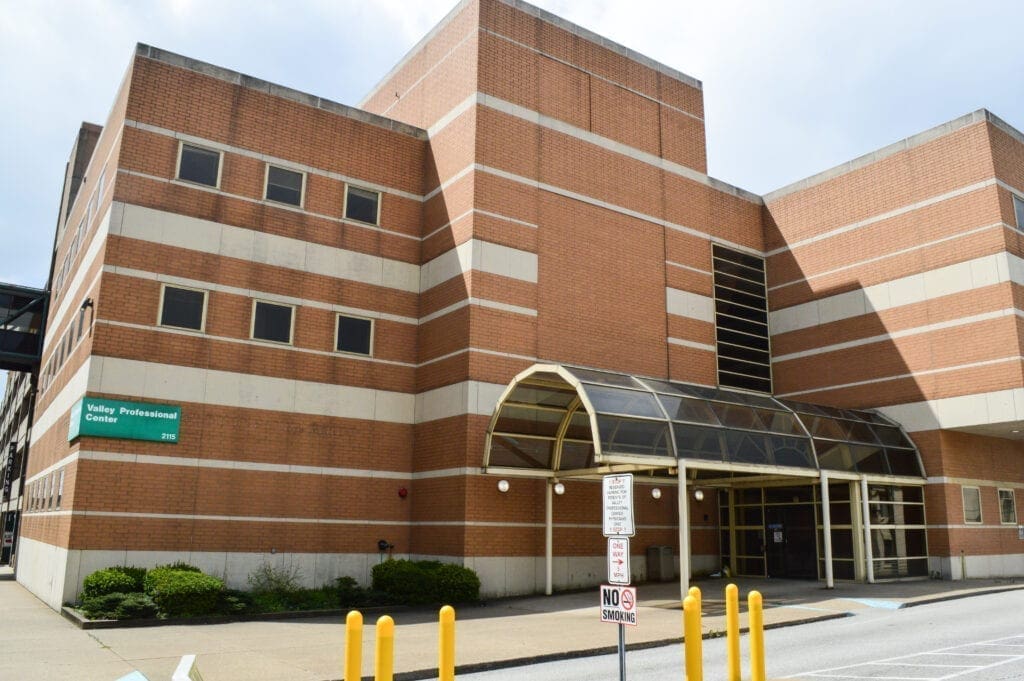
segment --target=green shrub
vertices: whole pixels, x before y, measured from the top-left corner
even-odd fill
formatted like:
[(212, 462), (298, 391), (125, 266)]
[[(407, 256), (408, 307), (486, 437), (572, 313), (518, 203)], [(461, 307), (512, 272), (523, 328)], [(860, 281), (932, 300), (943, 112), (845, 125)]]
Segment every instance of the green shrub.
[(114, 566), (108, 569), (124, 573), (133, 579), (134, 584), (134, 588), (131, 589), (132, 592), (142, 592), (144, 589), (144, 578), (147, 571), (146, 568), (131, 566)]
[(186, 571), (199, 573), (203, 572), (199, 568), (183, 561), (177, 561), (168, 565), (156, 566), (159, 567), (164, 567), (180, 571)]
[(139, 590), (136, 586), (136, 581), (134, 577), (117, 568), (105, 568), (89, 574), (83, 581), (82, 599), (90, 599), (113, 593), (125, 593)]
[(249, 593), (235, 590), (226, 590), (221, 593), (218, 612), (228, 615), (249, 613), (255, 611), (252, 597)]
[(399, 603), (424, 605), (428, 604), (461, 603), (479, 600), (480, 581), (475, 572), (462, 566), (431, 561), (389, 560), (372, 567), (373, 589), (385, 592)]
[(286, 603), (291, 610), (317, 610), (336, 609), (340, 607), (337, 589), (330, 587), (322, 587), (317, 589), (300, 589), (289, 593), (286, 599)]
[(248, 575), (247, 580), (253, 593), (278, 593), (282, 594), (296, 591), (300, 589), (299, 584), (301, 577), (301, 569), (289, 563), (288, 566), (276, 567), (265, 561)]
[(150, 597), (143, 593), (131, 593), (125, 595), (123, 599), (115, 610), (115, 619), (123, 619), (152, 618), (158, 616), (158, 607)]
[(79, 609), (90, 619), (117, 619), (117, 610), (128, 594), (118, 592), (114, 592), (83, 598)]
[(145, 579), (146, 592), (153, 600), (164, 615), (182, 617), (203, 615), (215, 612), (220, 603), (224, 585), (220, 579), (191, 570), (182, 570), (167, 566), (155, 568), (147, 572)]
[(479, 600), (480, 580), (476, 573), (468, 568), (453, 564), (443, 564), (435, 571), (437, 603), (464, 603), (475, 602)]

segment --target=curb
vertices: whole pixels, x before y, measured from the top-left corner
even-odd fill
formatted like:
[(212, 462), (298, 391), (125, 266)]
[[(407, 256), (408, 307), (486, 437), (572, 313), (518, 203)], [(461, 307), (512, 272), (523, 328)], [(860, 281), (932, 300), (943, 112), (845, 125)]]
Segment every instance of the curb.
[[(91, 620), (87, 618), (78, 610), (68, 606), (63, 606), (60, 612), (63, 617), (82, 630), (132, 628), (184, 625), (204, 625), (256, 621), (272, 621), (329, 617), (340, 617), (344, 622), (344, 617), (355, 608), (280, 612), (239, 615), (214, 615), (168, 619), (146, 618), (119, 620), (103, 619)], [(364, 614), (387, 614), (394, 611), (408, 611), (412, 609), (408, 606), (375, 606), (358, 610)]]
[(1020, 584), (1003, 587), (999, 587), (984, 591), (966, 592), (924, 598), (920, 600), (910, 601), (905, 602), (899, 607), (902, 609), (931, 604), (973, 597), (1010, 592), (1013, 591), (1024, 590), (1024, 583)]

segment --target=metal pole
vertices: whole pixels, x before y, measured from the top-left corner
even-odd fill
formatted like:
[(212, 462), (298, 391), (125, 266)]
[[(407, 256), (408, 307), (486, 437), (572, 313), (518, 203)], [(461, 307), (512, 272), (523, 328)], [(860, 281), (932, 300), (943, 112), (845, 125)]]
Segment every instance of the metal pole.
[(821, 501), (823, 525), (824, 553), (826, 589), (834, 589), (833, 563), (831, 530), (829, 484), (828, 477), (826, 473), (822, 471), (820, 476), (821, 494)]
[(625, 658), (625, 625), (620, 623), (618, 626), (618, 645), (619, 667), (619, 681), (625, 681), (626, 677)]
[(866, 566), (867, 583), (874, 583), (873, 558), (873, 553), (871, 532), (870, 511), (867, 481), (866, 477), (860, 478), (860, 485), (862, 509), (862, 522), (864, 530), (864, 535)]
[(680, 600), (687, 598), (690, 578), (690, 567), (689, 563), (690, 553), (690, 531), (689, 514), (686, 479), (686, 467), (681, 462), (678, 468), (678, 504), (679, 526), (679, 553), (680, 575)]
[(553, 592), (553, 486), (549, 480), (545, 487), (545, 594), (550, 596)]

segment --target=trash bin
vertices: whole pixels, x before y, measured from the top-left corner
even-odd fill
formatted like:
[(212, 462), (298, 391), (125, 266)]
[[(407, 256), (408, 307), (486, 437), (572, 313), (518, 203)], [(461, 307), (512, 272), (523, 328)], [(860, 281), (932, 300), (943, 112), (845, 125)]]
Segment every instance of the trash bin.
[(648, 581), (652, 581), (669, 582), (675, 580), (675, 570), (673, 552), (671, 546), (649, 546), (646, 550), (647, 572)]

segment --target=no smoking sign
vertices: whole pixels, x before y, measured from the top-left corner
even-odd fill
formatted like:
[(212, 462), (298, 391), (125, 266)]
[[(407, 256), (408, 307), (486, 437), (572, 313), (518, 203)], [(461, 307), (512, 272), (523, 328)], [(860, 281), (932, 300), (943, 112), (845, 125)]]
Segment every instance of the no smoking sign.
[(622, 624), (637, 626), (636, 591), (635, 587), (611, 585), (601, 585), (601, 621), (609, 623)]

